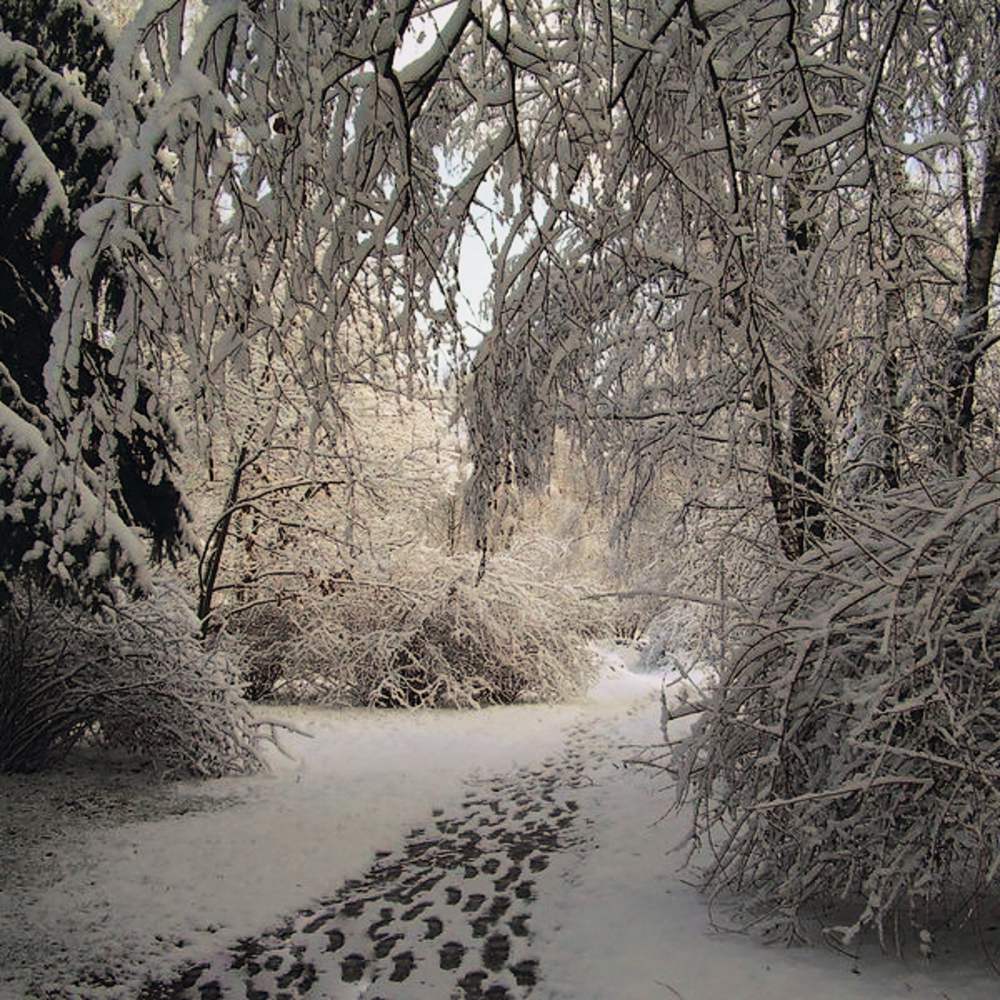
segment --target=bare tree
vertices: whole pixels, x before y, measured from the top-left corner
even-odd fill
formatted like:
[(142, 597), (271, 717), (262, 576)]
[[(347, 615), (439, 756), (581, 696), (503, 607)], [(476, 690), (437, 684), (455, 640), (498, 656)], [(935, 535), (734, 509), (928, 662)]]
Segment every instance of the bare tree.
[[(766, 484), (784, 551), (791, 559), (822, 541), (849, 484), (867, 467), (887, 487), (936, 469), (960, 472), (973, 415), (974, 357), (991, 343), (985, 306), (996, 248), (989, 239), (992, 193), (985, 159), (983, 201), (964, 246), (950, 226), (962, 190), (948, 170), (991, 103), (990, 54), (962, 65), (959, 83), (940, 52), (962, 42), (981, 5), (783, 5), (736, 3), (722, 9), (690, 3), (651, 11), (633, 7), (617, 21), (602, 8), (577, 7), (575, 19), (541, 18), (532, 27), (536, 62), (510, 71), (511, 102), (492, 115), (505, 121), (517, 141), (508, 244), (498, 257), (493, 326), (474, 363), (469, 412), (479, 459), (471, 504), (488, 521), (491, 497), (544, 472), (552, 422), (568, 422), (596, 443), (592, 451), (633, 504), (666, 456), (712, 462), (719, 480), (737, 469)], [(957, 326), (947, 316), (952, 289), (965, 301)], [(948, 92), (962, 94), (943, 121), (939, 110)], [(610, 86), (586, 84), (595, 66)], [(986, 326), (969, 334), (970, 315)]]

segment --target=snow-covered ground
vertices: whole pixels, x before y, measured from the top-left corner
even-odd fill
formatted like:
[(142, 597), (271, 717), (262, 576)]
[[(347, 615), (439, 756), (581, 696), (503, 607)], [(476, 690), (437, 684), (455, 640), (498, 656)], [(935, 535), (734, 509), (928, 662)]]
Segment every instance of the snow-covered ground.
[[(418, 857), (413, 832), (459, 815), (467, 831), (497, 813), (496, 832), (480, 842), (479, 856), (500, 865), (499, 846), (511, 816), (537, 835), (539, 819), (524, 805), (532, 795), (543, 798), (554, 830), (559, 815), (572, 835), (564, 844), (523, 858), (533, 873), (506, 918), (516, 946), (537, 959), (538, 979), (523, 992), (545, 1000), (776, 1000), (882, 998), (985, 1000), (1000, 995), (1000, 977), (990, 968), (970, 924), (939, 940), (934, 959), (883, 957), (874, 946), (852, 957), (824, 947), (788, 949), (766, 946), (750, 935), (721, 931), (673, 848), (684, 834), (684, 818), (668, 811), (673, 800), (665, 774), (626, 762), (659, 741), (659, 678), (630, 673), (608, 655), (603, 679), (586, 700), (566, 706), (517, 706), (478, 712), (334, 712), (300, 709), (272, 713), (312, 736), (285, 735), (289, 757), (274, 756), (270, 774), (205, 783), (154, 784), (122, 762), (116, 767), (83, 762), (61, 774), (30, 778), (0, 776), (0, 997), (133, 998), (148, 978), (167, 979), (196, 962), (227, 964), (230, 946), (306, 911), (295, 928), (348, 927), (330, 901), (346, 881), (369, 871), (376, 857)], [(433, 891), (453, 894), (454, 942), (469, 950), (482, 946), (460, 930), (478, 905), (473, 880)], [(366, 996), (375, 962), (352, 986), (319, 979), (307, 995), (334, 998)], [(392, 996), (421, 998), (414, 976)], [(510, 898), (518, 888), (493, 869)]]

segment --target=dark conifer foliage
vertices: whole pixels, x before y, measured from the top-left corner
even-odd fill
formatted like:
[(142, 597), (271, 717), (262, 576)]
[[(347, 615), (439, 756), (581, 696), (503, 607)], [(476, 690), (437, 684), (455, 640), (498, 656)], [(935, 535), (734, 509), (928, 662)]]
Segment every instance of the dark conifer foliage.
[[(101, 109), (108, 96), (113, 47), (105, 22), (87, 0), (26, 0), (0, 5), (0, 219), (0, 388), (0, 404), (10, 411), (0, 425), (0, 499), (20, 511), (18, 536), (24, 544), (3, 546), (4, 571), (16, 573), (39, 538), (47, 550), (61, 550), (59, 527), (40, 514), (43, 492), (32, 488), (30, 463), (38, 456), (15, 417), (40, 431), (47, 447), (53, 449), (43, 464), (64, 470), (66, 519), (73, 521), (72, 510), (89, 509), (84, 520), (102, 517), (84, 495), (118, 517), (149, 532), (154, 556), (178, 553), (188, 515), (172, 477), (176, 437), (145, 384), (127, 393), (126, 379), (109, 368), (111, 356), (99, 339), (114, 336), (118, 292), (113, 268), (105, 265), (97, 276), (103, 311), (79, 353), (72, 400), (77, 407), (92, 406), (95, 395), (113, 409), (134, 393), (143, 428), (130, 430), (127, 420), (111, 442), (85, 441), (78, 456), (60, 445), (66, 415), (50, 412), (45, 370), (52, 344), (52, 328), (60, 309), (60, 282), (68, 270), (81, 214), (89, 206), (118, 150), (116, 136), (101, 120)], [(63, 586), (87, 589), (95, 580), (92, 572), (81, 578), (79, 569), (91, 562), (36, 557), (29, 562)], [(127, 544), (122, 540), (108, 549), (119, 554), (100, 566), (113, 573)]]

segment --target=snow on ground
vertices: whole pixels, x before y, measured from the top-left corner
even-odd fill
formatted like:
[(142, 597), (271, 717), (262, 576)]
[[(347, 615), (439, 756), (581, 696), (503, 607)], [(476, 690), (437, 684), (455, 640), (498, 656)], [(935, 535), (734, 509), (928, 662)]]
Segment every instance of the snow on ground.
[[(556, 926), (550, 940), (541, 943), (546, 973), (545, 1000), (803, 1000), (810, 997), (835, 1000), (995, 1000), (1000, 994), (1000, 976), (989, 967), (973, 929), (967, 925), (937, 942), (941, 955), (929, 961), (914, 956), (908, 961), (885, 956), (873, 943), (851, 957), (824, 946), (790, 948), (764, 944), (753, 935), (725, 929), (725, 912), (713, 912), (692, 884), (693, 872), (684, 866), (685, 852), (671, 850), (682, 842), (687, 828), (684, 816), (667, 812), (674, 798), (668, 777), (633, 765), (623, 770), (610, 765), (596, 773), (592, 809), (598, 818), (594, 834), (598, 848), (583, 855), (559, 898), (539, 894), (535, 924)], [(644, 756), (636, 748), (649, 747), (661, 738), (659, 714), (647, 705), (612, 717), (622, 745), (622, 759)], [(995, 955), (1000, 949), (1000, 939), (994, 932), (990, 941)], [(682, 722), (671, 723), (670, 737), (679, 736)]]
[[(532, 948), (540, 958), (540, 979), (530, 994), (545, 1000), (774, 1000), (884, 998), (979, 1000), (1000, 995), (1000, 978), (988, 967), (969, 926), (938, 942), (940, 958), (887, 959), (873, 948), (851, 957), (823, 947), (791, 949), (764, 946), (752, 936), (716, 930), (715, 915), (699, 896), (673, 847), (684, 833), (684, 818), (668, 812), (672, 799), (666, 774), (627, 761), (659, 741), (659, 677), (632, 674), (607, 657), (603, 679), (585, 700), (565, 706), (513, 706), (474, 713), (283, 710), (271, 714), (313, 735), (284, 737), (290, 759), (274, 755), (271, 774), (203, 783), (155, 784), (122, 761), (115, 766), (85, 760), (57, 775), (0, 778), (0, 998), (18, 1000), (39, 993), (54, 997), (133, 998), (146, 975), (168, 978), (176, 968), (222, 952), (240, 938), (260, 934), (369, 869), (377, 852), (396, 852), (414, 827), (460, 812), (469, 795), (496, 776), (537, 773), (576, 757), (573, 807), (585, 818), (587, 834), (577, 845), (551, 855), (549, 867), (536, 875), (530, 922)], [(508, 779), (493, 794), (514, 796), (525, 784)]]

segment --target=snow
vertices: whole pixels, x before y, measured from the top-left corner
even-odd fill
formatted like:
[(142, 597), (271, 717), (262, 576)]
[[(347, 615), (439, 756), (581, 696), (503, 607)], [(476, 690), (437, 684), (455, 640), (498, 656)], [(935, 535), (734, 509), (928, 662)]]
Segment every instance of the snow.
[(66, 217), (69, 213), (67, 196), (58, 172), (21, 116), (17, 107), (4, 95), (0, 93), (0, 137), (14, 145), (23, 147), (10, 179), (23, 194), (38, 186), (43, 187), (45, 196), (32, 224), (31, 233), (33, 237), (40, 237), (50, 216), (57, 212)]
[[(549, 1000), (698, 1000), (908, 998), (993, 999), (998, 985), (968, 927), (934, 944), (939, 957), (898, 959), (863, 950), (850, 955), (820, 946), (788, 950), (766, 947), (751, 935), (716, 928), (726, 917), (699, 895), (675, 848), (685, 832), (684, 816), (672, 813), (669, 774), (639, 763), (660, 741), (660, 676), (630, 673), (620, 654), (604, 653), (604, 677), (585, 699), (563, 706), (523, 705), (473, 712), (387, 712), (281, 709), (268, 714), (302, 731), (284, 736), (288, 757), (273, 756), (271, 773), (209, 782), (154, 783), (125, 759), (101, 764), (85, 758), (44, 777), (0, 776), (0, 999), (22, 1000), (36, 987), (52, 996), (86, 998), (134, 997), (147, 972), (166, 978), (177, 966), (220, 957), (239, 937), (259, 936), (369, 869), (377, 851), (394, 852), (411, 829), (457, 812), (473, 791), (514, 788), (510, 775), (542, 774), (576, 759), (579, 779), (572, 791), (553, 792), (557, 804), (571, 794), (586, 834), (538, 873), (529, 923), (533, 953), (540, 958), (540, 980), (530, 995)], [(119, 986), (71, 986), (83, 970), (117, 980)], [(347, 993), (311, 991), (308, 996), (364, 996), (365, 978)]]
[[(141, 543), (120, 517), (106, 507), (89, 486), (46, 440), (41, 430), (0, 402), (0, 483), (7, 486), (10, 503), (0, 506), (0, 526), (7, 520), (17, 524), (34, 517), (47, 527), (23, 557), (26, 562), (47, 557), (49, 574), (67, 586), (86, 590), (91, 582), (102, 582), (96, 574), (106, 572), (112, 564), (108, 554), (116, 549), (120, 556), (120, 572), (134, 573), (137, 586), (145, 591), (150, 582)], [(82, 545), (90, 535), (96, 538), (89, 564), (90, 580), (81, 577), (74, 565), (76, 558), (71, 549)], [(70, 450), (63, 442), (63, 453)]]

